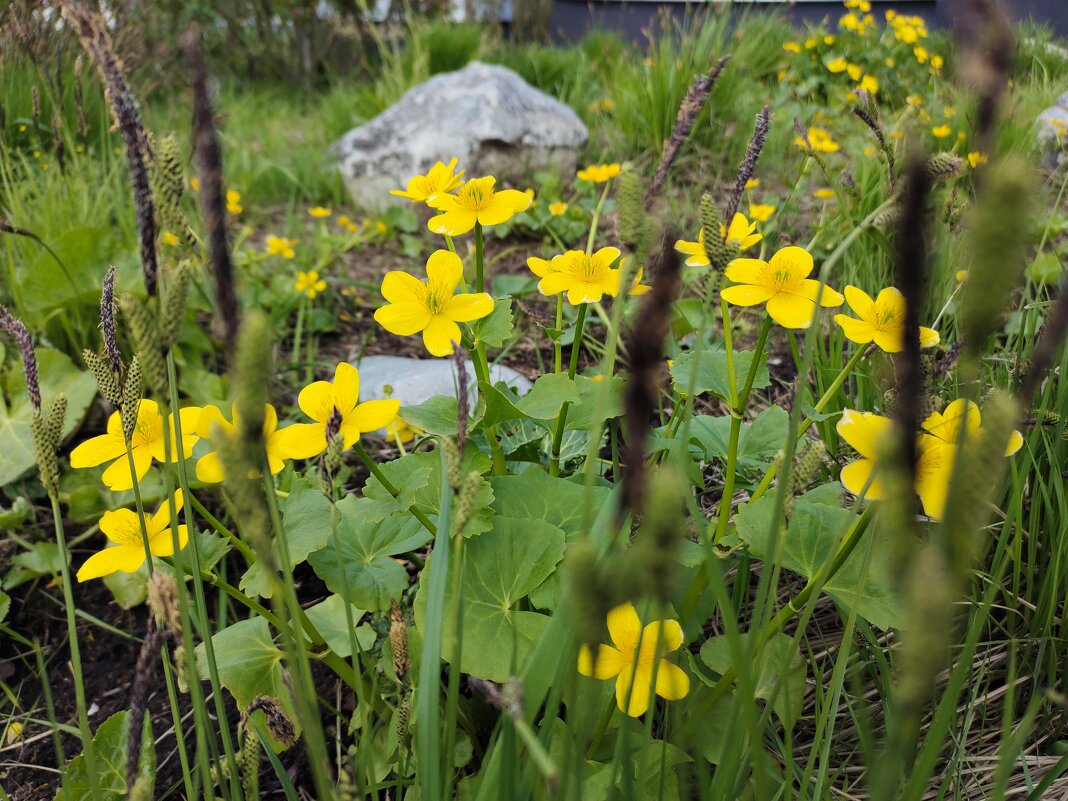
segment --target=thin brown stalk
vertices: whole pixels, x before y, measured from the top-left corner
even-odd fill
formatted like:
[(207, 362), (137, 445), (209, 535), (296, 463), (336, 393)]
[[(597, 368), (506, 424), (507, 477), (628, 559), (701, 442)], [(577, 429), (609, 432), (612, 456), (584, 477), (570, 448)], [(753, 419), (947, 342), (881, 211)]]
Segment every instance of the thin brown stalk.
[(729, 198), (724, 219), (728, 225), (737, 211), (747, 183), (752, 176), (757, 162), (766, 142), (770, 125), (770, 112), (768, 107), (764, 106), (758, 114), (753, 134), (744, 156), (731, 194)]
[(659, 193), (682, 147), (690, 133), (716, 82), (722, 73), (730, 59), (729, 55), (721, 58), (717, 64), (705, 75), (698, 78), (689, 89), (680, 105), (674, 129), (665, 143), (661, 158), (646, 196), (647, 204)]

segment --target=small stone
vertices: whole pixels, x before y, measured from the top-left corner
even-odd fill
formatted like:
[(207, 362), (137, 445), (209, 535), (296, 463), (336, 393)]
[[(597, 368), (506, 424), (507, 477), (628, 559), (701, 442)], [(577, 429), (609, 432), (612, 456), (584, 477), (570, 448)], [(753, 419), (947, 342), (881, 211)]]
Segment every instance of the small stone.
[(1054, 169), (1065, 161), (1066, 154), (1065, 150), (1068, 145), (1068, 93), (1064, 93), (1058, 100), (1058, 105), (1049, 107), (1042, 111), (1036, 121), (1035, 139), (1041, 154), (1043, 164), (1049, 169)]
[[(358, 365), (360, 380), (360, 401), (388, 398), (399, 400), (402, 406), (416, 405), (438, 395), (456, 396), (458, 377), (455, 360), (449, 359), (417, 359), (406, 357), (380, 355), (364, 356)], [(491, 381), (495, 384), (501, 380), (521, 396), (533, 387), (530, 381), (509, 366), (490, 365)], [(477, 398), (477, 381), (473, 364), (467, 360), (466, 365), (470, 401), (472, 409)]]
[(526, 83), (518, 74), (507, 68), (475, 61), (456, 72), (439, 74), (408, 91), (398, 102), (368, 122), (350, 131), (334, 144), (332, 150), (352, 198), (363, 208), (380, 209), (398, 200), (387, 193), (392, 189), (403, 189), (411, 177), (426, 173), (435, 163), (456, 157), (467, 178), (494, 175), (500, 187), (508, 183), (520, 187), (538, 171), (556, 171), (566, 178), (574, 177), (578, 153), (588, 138), (587, 129), (572, 108)]

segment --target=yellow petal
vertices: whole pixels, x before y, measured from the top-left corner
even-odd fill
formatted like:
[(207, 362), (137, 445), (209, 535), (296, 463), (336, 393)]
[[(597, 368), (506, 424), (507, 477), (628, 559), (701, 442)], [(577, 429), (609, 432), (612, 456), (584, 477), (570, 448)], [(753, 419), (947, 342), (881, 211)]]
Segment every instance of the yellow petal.
[(678, 666), (666, 660), (661, 660), (657, 668), (655, 690), (656, 694), (668, 700), (679, 700), (685, 697), (689, 692), (690, 682), (686, 673)]
[(358, 369), (349, 362), (339, 362), (336, 367), (333, 382), (334, 402), (339, 411), (344, 413), (356, 407), (358, 400), (360, 384)]
[(721, 289), (721, 298), (731, 304), (746, 307), (755, 305), (765, 302), (771, 298), (774, 293), (772, 289), (762, 286), (740, 284)]
[(852, 285), (847, 285), (844, 290), (844, 296), (846, 301), (852, 310), (863, 320), (871, 322), (874, 316), (875, 308), (875, 301), (866, 292)]
[(882, 441), (888, 434), (893, 422), (888, 418), (868, 412), (860, 412), (850, 409), (845, 409), (836, 426), (837, 433), (855, 450), (863, 457), (873, 459), (878, 456)]
[(834, 321), (841, 327), (846, 338), (851, 341), (860, 344), (868, 344), (873, 340), (875, 331), (874, 327), (869, 323), (849, 316), (844, 314), (835, 314)]
[[(155, 556), (172, 556), (174, 553), (174, 533), (169, 526), (167, 528), (151, 537), (149, 541), (150, 552)], [(184, 525), (177, 526), (178, 545), (180, 550), (184, 548), (188, 541), (188, 528)]]
[(1024, 443), (1023, 435), (1017, 430), (1013, 430), (1010, 435), (1005, 452), (1004, 456), (1011, 456), (1020, 450)]
[(122, 508), (106, 511), (101, 517), (98, 525), (102, 533), (113, 543), (122, 545), (137, 544), (141, 543), (142, 539), (140, 520), (136, 513), (129, 509)]
[(541, 279), (538, 286), (539, 292), (545, 295), (552, 296), (566, 290), (573, 284), (575, 279), (569, 273), (557, 272), (552, 272)]
[[(114, 491), (124, 491), (132, 489), (133, 483), (127, 458), (125, 454), (113, 462), (105, 471), (102, 477), (103, 483)], [(144, 447), (133, 448), (133, 458), (137, 480), (141, 481), (148, 472), (152, 463), (152, 453)]]
[(461, 339), (461, 333), (457, 324), (443, 314), (434, 314), (423, 331), (423, 342), (431, 354), (438, 357), (449, 356), (453, 354), (453, 342), (459, 343)]
[(587, 645), (583, 644), (580, 648), (578, 659), (578, 673), (601, 680), (606, 680), (614, 677), (620, 672), (622, 656), (618, 650), (603, 644), (597, 646), (596, 657)]
[(773, 270), (787, 270), (791, 276), (798, 278), (805, 278), (810, 274), (813, 268), (813, 258), (805, 249), (797, 246), (787, 246), (776, 252), (772, 257), (769, 263)]
[(840, 480), (843, 486), (851, 493), (858, 496), (863, 495), (869, 500), (881, 500), (883, 496), (883, 490), (881, 482), (878, 476), (872, 477), (876, 467), (874, 460), (862, 458), (845, 466), (841, 471)]
[(346, 418), (346, 423), (350, 420), (357, 425), (361, 433), (385, 428), (395, 420), (400, 407), (400, 401), (393, 399), (384, 399), (382, 400), (372, 400), (359, 404)]
[(229, 436), (234, 426), (226, 420), (221, 409), (213, 405), (207, 405), (202, 408), (196, 424), (196, 431), (199, 437), (208, 439), (218, 435)]
[(595, 268), (608, 268), (621, 256), (621, 252), (618, 248), (612, 247), (605, 247), (600, 249), (591, 256), (591, 262)]
[(642, 629), (640, 619), (632, 603), (628, 602), (612, 608), (607, 615), (607, 627), (612, 640), (616, 647), (624, 651), (636, 648)]
[(89, 557), (76, 574), (79, 582), (109, 575), (118, 571), (129, 573), (135, 572), (144, 564), (145, 556), (143, 546), (122, 545), (107, 548)]
[(463, 275), (463, 266), (459, 256), (447, 250), (439, 249), (429, 256), (426, 266), (428, 278), (438, 294), (445, 295), (451, 295), (455, 290)]
[(568, 301), (573, 305), (578, 305), (584, 303), (595, 303), (600, 301), (604, 294), (603, 288), (598, 284), (590, 283), (585, 281), (573, 282), (567, 292)]
[(209, 452), (200, 458), (196, 464), (196, 476), (199, 481), (209, 484), (214, 484), (222, 482), (225, 477), (224, 469), (220, 458), (218, 452)]
[(678, 622), (674, 620), (666, 620), (662, 621), (656, 621), (645, 626), (642, 630), (639, 661), (651, 664), (654, 660), (654, 655), (658, 657), (675, 650), (682, 644), (684, 635)]
[(71, 466), (76, 469), (96, 466), (105, 462), (125, 455), (126, 448), (121, 429), (117, 438), (111, 433), (97, 436), (89, 439), (79, 445), (71, 452), (70, 457)]
[(298, 396), (298, 406), (307, 416), (320, 423), (326, 424), (334, 408), (334, 391), (332, 385), (325, 381), (315, 381), (303, 388)]
[(768, 265), (763, 260), (746, 258), (740, 258), (730, 261), (725, 270), (725, 276), (731, 281), (736, 283), (760, 285), (764, 282)]
[(528, 267), (534, 275), (540, 278), (549, 274), (552, 270), (552, 263), (548, 260), (537, 257), (528, 257), (527, 262)]
[(282, 429), (279, 433), (278, 452), (286, 459), (308, 459), (318, 455), (326, 449), (325, 430), (325, 423), (301, 424), (297, 423)]
[(816, 308), (813, 301), (799, 294), (777, 293), (768, 300), (766, 308), (773, 320), (786, 328), (795, 329), (803, 329), (809, 327), (815, 314)]
[(390, 271), (384, 276), (380, 290), (384, 298), (391, 303), (399, 304), (412, 303), (421, 304), (426, 294), (423, 282), (414, 276), (402, 271)]
[[(161, 531), (169, 529), (172, 520), (169, 499), (165, 499), (157, 510), (147, 522), (147, 526), (150, 537), (151, 536)], [(177, 516), (183, 507), (184, 499), (182, 491), (179, 489), (174, 494), (175, 515)]]
[(652, 677), (650, 669), (641, 665), (633, 669), (628, 665), (624, 665), (619, 674), (616, 684), (616, 698), (618, 707), (628, 715), (632, 717), (639, 717), (647, 711), (653, 694)]
[(877, 346), (887, 353), (898, 353), (904, 348), (904, 332), (903, 328), (894, 328), (892, 329), (875, 329), (873, 332), (873, 340)]
[(940, 342), (940, 336), (938, 332), (930, 328), (919, 326), (919, 332), (920, 344), (921, 348), (927, 348), (937, 346)]
[(422, 303), (406, 302), (386, 305), (376, 310), (373, 318), (390, 333), (400, 336), (410, 336), (424, 329), (432, 317), (432, 314)]
[[(450, 236), (459, 236), (472, 230), (477, 220), (476, 212), (463, 209), (451, 210), (430, 219), (428, 223), (428, 229), (434, 233)], [(439, 195), (435, 200), (439, 200), (445, 197), (452, 197)]]
[(814, 302), (819, 298), (821, 307), (836, 307), (842, 304), (844, 299), (843, 295), (827, 285), (821, 285), (816, 279), (802, 279), (793, 291), (794, 294), (800, 295)]
[(469, 322), (488, 316), (494, 309), (495, 304), (492, 297), (486, 293), (473, 293), (456, 295), (449, 298), (447, 304), (441, 312), (456, 322)]

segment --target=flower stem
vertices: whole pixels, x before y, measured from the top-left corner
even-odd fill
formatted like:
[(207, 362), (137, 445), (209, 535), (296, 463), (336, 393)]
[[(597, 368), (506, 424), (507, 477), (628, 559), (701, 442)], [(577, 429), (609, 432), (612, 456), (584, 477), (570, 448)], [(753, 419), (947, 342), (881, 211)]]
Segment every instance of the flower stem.
[(299, 361), (305, 311), (308, 302), (302, 297), (298, 305), (297, 319), (295, 324), (293, 342), (291, 356), (291, 365), (296, 365)]
[(61, 557), (60, 562), (72, 675), (75, 692), (79, 731), (82, 742), (85, 765), (91, 791), (91, 797), (98, 798), (100, 792), (92, 733), (89, 725), (81, 659), (75, 616), (75, 606), (68, 558), (69, 556), (58, 498), (54, 494), (49, 493), (54, 523), (55, 534)]
[[(559, 463), (562, 441), (569, 405), (566, 401), (561, 407), (554, 431), (550, 461), (550, 476), (559, 476)], [(568, 373), (569, 379), (574, 379), (577, 370), (578, 356), (580, 349), (587, 307), (588, 303), (579, 305), (574, 337), (572, 344)]]
[[(732, 411), (723, 493), (720, 500), (712, 542), (717, 542), (726, 534), (732, 503), (736, 474), (738, 450), (742, 421), (755, 378), (761, 362), (761, 358), (770, 329), (771, 317), (766, 315), (763, 320), (757, 342), (743, 388)], [(712, 533), (712, 521), (709, 522), (709, 532)]]
[(474, 229), (475, 233), (475, 247), (476, 275), (475, 292), (484, 292), (484, 238), (483, 229), (481, 223), (476, 222)]
[(590, 229), (587, 242), (586, 251), (587, 255), (591, 255), (602, 209), (607, 197), (612, 180), (610, 179), (605, 182), (604, 188), (596, 205), (592, 216)]
[[(560, 341), (561, 334), (558, 333), (554, 343), (555, 372), (559, 374), (562, 370), (562, 345)], [(556, 331), (561, 333), (563, 322), (563, 293), (557, 295), (556, 316), (556, 322), (555, 327)]]
[[(370, 472), (395, 499), (401, 493), (385, 476), (360, 443), (356, 442), (352, 446), (354, 451)], [(427, 518), (425, 514), (413, 506), (408, 511), (432, 534), (436, 534), (437, 530), (436, 526)]]
[[(813, 410), (817, 414), (821, 412), (841, 387), (845, 380), (862, 358), (867, 349), (859, 347), (816, 403)], [(778, 465), (772, 464), (766, 472), (751, 496), (750, 502), (757, 500), (767, 490), (778, 471)], [(805, 433), (815, 422), (814, 418), (806, 416), (799, 426), (797, 433), (798, 442)]]

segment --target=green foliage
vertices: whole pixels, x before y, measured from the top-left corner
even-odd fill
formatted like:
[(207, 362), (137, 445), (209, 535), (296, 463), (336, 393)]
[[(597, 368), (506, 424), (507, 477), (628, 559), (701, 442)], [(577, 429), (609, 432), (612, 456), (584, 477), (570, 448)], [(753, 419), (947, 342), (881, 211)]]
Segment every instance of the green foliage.
[[(126, 797), (126, 784), (127, 750), (131, 723), (129, 710), (122, 710), (112, 715), (99, 726), (93, 738), (98, 794), (94, 795), (87, 771), (84, 754), (76, 757), (65, 767), (62, 783), (62, 791), (55, 797), (61, 801), (95, 801), (99, 799), (118, 800)], [(143, 731), (137, 765), (137, 776), (153, 782), (156, 774), (156, 754), (150, 716), (146, 715), (143, 722)]]

